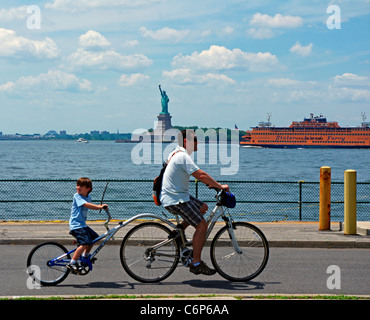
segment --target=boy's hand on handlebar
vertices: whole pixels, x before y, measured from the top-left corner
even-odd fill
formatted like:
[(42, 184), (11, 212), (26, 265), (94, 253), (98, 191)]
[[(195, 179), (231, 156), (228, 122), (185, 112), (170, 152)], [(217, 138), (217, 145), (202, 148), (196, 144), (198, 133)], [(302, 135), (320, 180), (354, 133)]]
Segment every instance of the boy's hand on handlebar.
[(103, 204), (99, 206), (102, 207), (99, 209), (104, 209), (104, 210), (108, 209), (108, 205), (107, 204)]

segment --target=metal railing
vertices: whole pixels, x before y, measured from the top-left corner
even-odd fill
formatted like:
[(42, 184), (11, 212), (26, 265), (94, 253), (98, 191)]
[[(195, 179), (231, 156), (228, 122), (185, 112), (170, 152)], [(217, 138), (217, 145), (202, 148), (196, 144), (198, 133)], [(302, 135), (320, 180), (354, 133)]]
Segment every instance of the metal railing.
[[(220, 182), (229, 184), (232, 192), (237, 196), (237, 206), (229, 211), (235, 220), (256, 221), (275, 221), (286, 220), (319, 221), (319, 204), (320, 182), (294, 181), (243, 181), (229, 180)], [(33, 220), (43, 220), (47, 221), (60, 220), (65, 221), (69, 219), (73, 194), (75, 193), (76, 180), (66, 179), (58, 180), (0, 180), (0, 221)], [(139, 213), (146, 212), (161, 214), (165, 209), (155, 206), (151, 196), (152, 190), (152, 180), (93, 180), (93, 190), (91, 194), (93, 203), (100, 203), (102, 195), (107, 183), (109, 183), (103, 202), (110, 204), (110, 210), (114, 219), (127, 219)], [(370, 182), (357, 182), (357, 221), (370, 221)], [(332, 182), (331, 189), (331, 221), (344, 221), (344, 182)], [(190, 181), (190, 193), (208, 203), (214, 202), (214, 191), (198, 181)], [(95, 220), (105, 218), (97, 211), (89, 210), (89, 220)]]

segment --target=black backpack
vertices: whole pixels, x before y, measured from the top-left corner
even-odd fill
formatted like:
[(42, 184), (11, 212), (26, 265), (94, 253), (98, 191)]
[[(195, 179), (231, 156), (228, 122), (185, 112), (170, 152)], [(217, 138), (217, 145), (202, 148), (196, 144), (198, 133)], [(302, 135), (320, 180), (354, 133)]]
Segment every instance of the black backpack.
[(180, 151), (181, 150), (179, 150), (174, 153), (173, 153), (171, 157), (168, 161), (164, 163), (159, 175), (154, 179), (153, 184), (153, 190), (152, 195), (154, 202), (157, 206), (160, 206), (162, 204), (160, 200), (160, 195), (162, 187), (163, 176), (166, 168), (168, 164), (171, 159), (176, 153)]

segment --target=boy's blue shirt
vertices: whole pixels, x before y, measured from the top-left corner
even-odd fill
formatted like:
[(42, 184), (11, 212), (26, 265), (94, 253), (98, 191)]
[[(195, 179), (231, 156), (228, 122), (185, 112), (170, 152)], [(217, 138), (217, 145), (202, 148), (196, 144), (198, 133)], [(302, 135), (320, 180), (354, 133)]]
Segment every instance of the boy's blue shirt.
[(71, 210), (71, 214), (69, 222), (70, 230), (78, 229), (81, 228), (86, 227), (86, 224), (88, 208), (85, 208), (83, 205), (88, 202), (91, 203), (91, 198), (89, 194), (86, 198), (82, 196), (77, 193), (75, 193), (73, 199), (72, 207)]

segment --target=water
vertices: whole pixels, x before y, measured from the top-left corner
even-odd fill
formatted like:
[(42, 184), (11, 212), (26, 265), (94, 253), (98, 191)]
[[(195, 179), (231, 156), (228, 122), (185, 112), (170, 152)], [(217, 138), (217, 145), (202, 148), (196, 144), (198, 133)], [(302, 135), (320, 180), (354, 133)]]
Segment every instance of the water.
[[(135, 144), (115, 143), (111, 141), (91, 141), (87, 143), (78, 143), (74, 141), (47, 140), (35, 141), (0, 141), (0, 179), (76, 179), (81, 176), (86, 176), (92, 179), (153, 179), (161, 165), (155, 162), (153, 145), (151, 155), (151, 163), (138, 165), (133, 163), (131, 153)], [(198, 164), (200, 168), (211, 174), (216, 179), (222, 180), (297, 181), (301, 180), (310, 181), (319, 181), (320, 166), (330, 166), (332, 173), (332, 181), (343, 181), (344, 171), (348, 169), (353, 169), (357, 171), (357, 181), (370, 182), (370, 149), (286, 149), (244, 148), (240, 147), (239, 152), (239, 169), (236, 175), (221, 175), (221, 168), (229, 168), (231, 164), (221, 164), (219, 158), (217, 164), (210, 164), (207, 149), (205, 163)], [(163, 145), (164, 149), (169, 145)]]
[[(152, 179), (158, 175), (161, 165), (157, 155), (162, 155), (162, 148), (155, 155), (154, 144), (141, 145), (147, 153), (139, 153), (133, 158), (132, 154), (136, 144), (115, 143), (111, 141), (91, 141), (87, 144), (74, 141), (44, 140), (42, 141), (0, 141), (0, 179), (18, 180), (14, 182), (0, 182), (0, 220), (68, 220), (72, 197), (75, 190), (75, 181), (78, 177), (87, 176), (93, 180)], [(239, 218), (251, 221), (298, 220), (298, 180), (319, 182), (320, 166), (330, 166), (332, 170), (332, 181), (343, 182), (345, 169), (353, 169), (357, 171), (357, 182), (370, 182), (370, 149), (285, 149), (237, 148), (237, 153), (228, 149), (227, 156), (232, 157), (231, 161), (225, 161), (225, 156), (217, 148), (216, 157), (212, 156), (210, 162), (208, 146), (205, 153), (205, 160), (194, 157), (200, 168), (207, 172), (217, 180), (238, 181), (248, 180), (256, 182), (245, 184), (237, 182), (229, 183), (237, 196), (237, 200), (244, 200), (250, 203), (238, 203), (236, 211)], [(130, 183), (110, 182), (105, 198), (109, 202), (114, 218), (125, 219), (141, 212), (161, 213), (162, 208), (154, 205), (151, 200), (151, 182), (134, 182)], [(303, 220), (318, 220), (318, 204), (319, 196), (318, 184), (303, 184), (302, 189), (302, 201), (307, 202), (303, 209)], [(343, 201), (343, 185), (332, 185), (332, 221), (343, 221), (343, 203), (334, 203)], [(105, 185), (105, 181), (95, 181), (92, 194), (93, 202), (100, 201)], [(370, 193), (370, 185), (362, 185), (358, 193), (358, 201), (369, 201)], [(369, 204), (361, 204), (358, 208), (358, 220), (369, 220)], [(208, 189), (200, 184), (199, 194), (201, 199), (212, 201), (214, 195)], [(74, 181), (48, 182), (37, 182), (17, 181), (23, 179), (71, 179)], [(237, 164), (237, 175), (221, 175), (221, 168), (226, 169)], [(101, 215), (90, 209), (89, 219), (102, 219)], [(165, 156), (173, 146), (167, 144), (163, 146)], [(131, 202), (114, 202), (127, 199), (148, 200)], [(147, 162), (139, 165), (134, 163), (141, 157)], [(47, 200), (44, 202), (23, 202), (18, 200)], [(290, 181), (292, 184), (274, 183), (277, 181)], [(277, 201), (282, 203), (260, 203), (260, 201)], [(258, 183), (258, 181), (271, 181), (272, 183)], [(195, 185), (191, 185), (193, 195)], [(60, 201), (54, 203), (48, 200)]]

